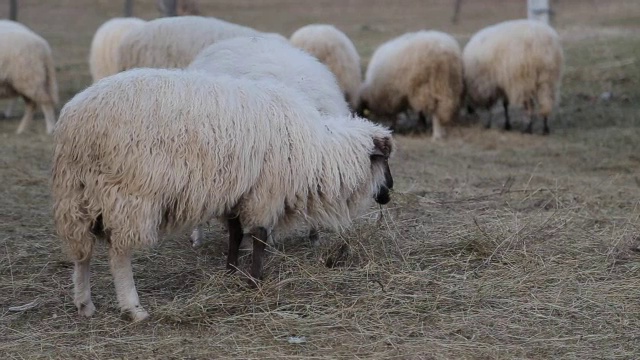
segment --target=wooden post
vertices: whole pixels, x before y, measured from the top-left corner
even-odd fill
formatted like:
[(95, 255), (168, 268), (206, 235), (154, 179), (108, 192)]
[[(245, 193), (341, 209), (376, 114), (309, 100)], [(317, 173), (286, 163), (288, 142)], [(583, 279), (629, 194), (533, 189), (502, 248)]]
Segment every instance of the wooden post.
[(9, 19), (15, 21), (17, 21), (18, 3), (18, 1), (16, 0), (10, 0), (9, 4), (10, 6), (10, 12)]
[(454, 12), (451, 20), (453, 24), (457, 24), (461, 7), (462, 0), (455, 0), (454, 7)]
[(132, 17), (133, 15), (133, 0), (125, 0), (124, 7), (124, 16), (127, 17)]
[(550, 5), (548, 0), (527, 0), (528, 19), (532, 20), (536, 20), (544, 22), (545, 24), (549, 24), (551, 15), (552, 14)]
[(177, 16), (177, 0), (158, 0), (157, 4), (160, 11), (162, 12), (165, 17)]

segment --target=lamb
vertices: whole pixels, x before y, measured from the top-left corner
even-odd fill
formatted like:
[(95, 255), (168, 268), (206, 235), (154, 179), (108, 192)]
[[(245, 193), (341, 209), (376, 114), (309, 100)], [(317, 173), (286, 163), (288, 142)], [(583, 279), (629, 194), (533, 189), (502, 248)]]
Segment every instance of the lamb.
[(132, 17), (126, 18), (114, 18), (109, 20), (100, 26), (93, 37), (90, 50), (89, 63), (90, 72), (92, 76), (93, 82), (97, 81), (102, 78), (118, 73), (118, 48), (123, 38), (130, 32), (142, 26), (147, 22), (141, 19)]
[[(142, 67), (155, 68), (183, 68), (189, 65), (202, 49), (218, 41), (234, 37), (245, 36), (267, 35), (251, 28), (209, 17), (191, 16), (182, 16), (156, 19), (148, 22), (138, 29), (134, 30), (124, 37), (119, 49), (118, 62), (119, 71)], [(275, 33), (268, 36), (282, 37)]]
[(244, 227), (254, 235), (251, 277), (261, 279), (267, 229), (274, 228), (285, 231), (303, 222), (317, 228), (340, 229), (349, 226), (353, 219), (372, 199), (381, 204), (389, 203), (393, 180), (387, 161), (394, 148), (390, 130), (359, 118), (332, 117), (323, 119), (312, 103), (303, 95), (279, 82), (207, 76), (204, 72), (160, 69), (135, 69), (105, 78), (78, 94), (63, 107), (54, 136), (55, 146), (52, 170), (53, 209), (56, 231), (74, 261), (74, 302), (82, 316), (91, 316), (95, 311), (90, 292), (89, 265), (95, 241), (102, 238), (109, 244), (110, 264), (120, 308), (138, 322), (149, 316), (140, 304), (131, 269), (131, 250), (156, 244), (160, 234), (172, 234), (201, 223), (213, 217), (226, 217), (229, 230), (228, 270), (237, 269), (238, 251)]
[(448, 34), (436, 31), (419, 31), (402, 35), (382, 45), (374, 52), (366, 72), (365, 80), (360, 89), (359, 98), (358, 113), (362, 114), (368, 109), (373, 115), (386, 116), (395, 116), (399, 113), (408, 110), (418, 113), (422, 122), (426, 122), (425, 115), (432, 114), (433, 139), (442, 139), (445, 135), (443, 125), (452, 121), (459, 109), (463, 88), (463, 71), (460, 48), (456, 40)]
[[(538, 114), (543, 117), (543, 134), (549, 134), (548, 120), (558, 97), (563, 68), (564, 57), (558, 34), (549, 26), (539, 21), (525, 20), (511, 20), (485, 28), (474, 34), (463, 50), (463, 57), (466, 91), (471, 111), (475, 107), (490, 109), (498, 100), (502, 100), (505, 114), (504, 130), (511, 130), (508, 108), (511, 103), (521, 106), (528, 112), (529, 120), (524, 132), (531, 133), (536, 104), (538, 108)], [(489, 120), (487, 127), (491, 125)]]
[[(323, 116), (346, 116), (350, 112), (347, 104), (332, 72), (315, 58), (303, 51), (294, 47), (284, 39), (256, 36), (258, 37), (241, 37), (220, 41), (204, 49), (187, 68), (187, 70), (201, 70), (213, 75), (226, 75), (256, 80), (271, 79), (279, 81), (307, 96)], [(202, 242), (201, 235), (201, 228), (197, 227), (191, 234), (192, 243), (194, 247), (200, 246)], [(314, 246), (320, 242), (316, 229), (312, 229), (309, 234), (309, 238)]]
[(362, 81), (361, 74), (360, 57), (352, 41), (342, 32), (333, 26), (324, 24), (311, 24), (303, 27), (294, 32), (290, 38), (291, 44), (304, 50), (317, 58), (329, 68), (335, 75), (346, 100), (350, 105), (355, 110), (358, 92)]
[[(0, 64), (0, 76), (3, 80), (0, 85), (0, 99), (12, 99), (21, 96), (25, 102), (25, 111), (16, 133), (21, 134), (32, 120), (35, 111), (38, 105), (42, 108), (45, 118), (47, 133), (51, 133), (55, 126), (55, 106), (58, 101), (58, 92), (54, 65), (51, 50), (46, 40), (23, 25), (9, 20), (0, 20)], [(13, 108), (13, 103), (8, 107)]]

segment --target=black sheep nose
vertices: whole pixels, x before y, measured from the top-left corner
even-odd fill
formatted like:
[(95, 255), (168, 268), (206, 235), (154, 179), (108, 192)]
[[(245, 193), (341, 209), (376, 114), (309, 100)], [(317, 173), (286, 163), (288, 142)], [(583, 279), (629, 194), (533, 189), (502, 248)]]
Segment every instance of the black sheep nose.
[(374, 198), (377, 203), (383, 205), (389, 203), (390, 199), (390, 194), (389, 189), (385, 186), (381, 186)]

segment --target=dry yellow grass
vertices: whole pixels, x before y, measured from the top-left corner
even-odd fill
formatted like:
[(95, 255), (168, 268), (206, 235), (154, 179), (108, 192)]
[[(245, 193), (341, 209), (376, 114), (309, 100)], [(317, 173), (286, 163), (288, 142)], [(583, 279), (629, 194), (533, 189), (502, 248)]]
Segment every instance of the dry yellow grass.
[[(13, 135), (19, 119), (0, 120), (0, 355), (7, 359), (70, 358), (234, 358), (573, 359), (634, 359), (640, 357), (640, 210), (640, 4), (634, 0), (591, 1), (565, 0), (557, 2), (556, 23), (564, 40), (567, 62), (561, 105), (550, 124), (552, 136), (544, 137), (466, 127), (453, 130), (447, 143), (433, 143), (426, 135), (398, 136), (398, 151), (391, 164), (398, 188), (380, 220), (375, 207), (344, 234), (323, 234), (324, 242), (317, 250), (309, 247), (305, 239), (293, 237), (272, 249), (266, 265), (266, 282), (257, 290), (247, 288), (241, 274), (225, 275), (223, 233), (214, 225), (207, 230), (208, 243), (199, 250), (191, 250), (187, 234), (166, 239), (156, 248), (138, 254), (133, 264), (142, 302), (153, 316), (150, 321), (134, 325), (120, 319), (104, 246), (99, 247), (93, 266), (93, 295), (98, 311), (92, 319), (79, 319), (71, 299), (71, 265), (62, 253), (51, 224), (49, 174), (52, 145), (40, 119), (35, 121), (29, 133), (20, 137)], [(524, 14), (525, 1), (464, 1), (459, 25), (450, 25), (451, 1), (384, 0), (310, 1), (201, 0), (203, 13), (289, 36), (297, 28), (311, 22), (335, 23), (354, 39), (365, 63), (378, 44), (401, 33), (421, 28), (435, 28), (454, 33), (462, 42), (482, 26)], [(20, 19), (50, 40), (58, 66), (58, 76), (64, 102), (90, 83), (86, 61), (92, 34), (102, 22), (121, 13), (120, 1), (63, 0), (52, 2), (21, 0)], [(135, 14), (148, 19), (156, 16), (154, 1), (135, 1)], [(303, 344), (290, 344), (290, 336), (305, 336)], [(33, 307), (12, 312), (9, 308), (28, 304)], [(600, 100), (600, 93), (612, 92), (611, 100)]]

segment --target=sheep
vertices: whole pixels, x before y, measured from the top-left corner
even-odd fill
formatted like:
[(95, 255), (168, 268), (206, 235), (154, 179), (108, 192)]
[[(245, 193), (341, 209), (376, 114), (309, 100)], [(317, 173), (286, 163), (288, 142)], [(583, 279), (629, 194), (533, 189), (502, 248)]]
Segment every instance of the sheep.
[[(58, 91), (53, 60), (51, 50), (46, 40), (23, 25), (9, 20), (0, 20), (0, 49), (4, 49), (0, 53), (0, 76), (3, 80), (0, 85), (0, 99), (12, 99), (21, 96), (25, 102), (25, 111), (16, 133), (21, 135), (33, 118), (34, 113), (38, 105), (42, 108), (45, 118), (47, 133), (51, 134), (55, 125), (55, 106), (58, 101)], [(14, 107), (11, 102), (8, 107)]]
[(334, 73), (343, 92), (346, 100), (354, 110), (356, 105), (358, 92), (362, 81), (361, 74), (360, 57), (352, 41), (342, 32), (333, 26), (324, 24), (311, 24), (303, 27), (294, 32), (290, 38), (290, 42), (295, 46), (304, 50), (317, 58), (328, 67)]
[[(309, 97), (322, 115), (345, 116), (351, 113), (332, 72), (315, 58), (303, 51), (294, 47), (284, 39), (256, 36), (258, 37), (239, 37), (220, 41), (204, 49), (187, 68), (187, 70), (201, 70), (214, 75), (223, 74), (257, 80), (264, 79), (272, 79), (280, 81)], [(195, 248), (202, 244), (201, 234), (201, 228), (197, 227), (191, 234), (192, 243)], [(319, 237), (316, 230), (312, 229), (309, 234), (312, 245), (316, 246), (319, 242)]]
[(458, 111), (463, 90), (463, 81), (461, 51), (458, 42), (450, 35), (436, 31), (419, 31), (405, 34), (389, 41), (377, 48), (372, 57), (366, 72), (365, 80), (360, 89), (359, 98), (358, 113), (362, 114), (368, 109), (373, 115), (386, 116), (394, 116), (406, 110), (412, 110), (418, 113), (422, 122), (426, 122), (425, 115), (432, 114), (433, 139), (442, 139), (445, 135), (443, 125), (452, 121)]
[(259, 81), (222, 76), (214, 77), (203, 72), (172, 69), (135, 69), (104, 78), (78, 94), (63, 107), (54, 135), (55, 145), (52, 170), (53, 215), (57, 234), (74, 261), (74, 302), (81, 316), (91, 316), (95, 311), (90, 292), (89, 265), (95, 241), (103, 238), (109, 245), (110, 264), (120, 308), (137, 322), (149, 316), (140, 304), (131, 267), (132, 249), (154, 245), (160, 234), (172, 234), (201, 223), (213, 217), (226, 217), (229, 232), (228, 270), (237, 269), (238, 251), (244, 228), (254, 235), (251, 280), (261, 279), (267, 229), (276, 228), (284, 232), (300, 223), (337, 229), (349, 226), (353, 218), (373, 200), (381, 204), (389, 203), (393, 180), (387, 161), (394, 148), (390, 130), (360, 118), (333, 117), (324, 119), (307, 98), (284, 84), (270, 80)]
[(141, 19), (132, 17), (126, 18), (114, 18), (109, 20), (100, 26), (93, 37), (90, 48), (89, 65), (91, 75), (94, 83), (100, 79), (118, 73), (118, 48), (123, 38), (130, 32), (142, 26), (147, 22)]
[[(510, 104), (521, 106), (528, 112), (529, 121), (523, 132), (531, 134), (536, 102), (538, 107), (538, 114), (543, 117), (543, 134), (549, 134), (548, 120), (558, 96), (563, 68), (564, 57), (558, 34), (549, 26), (539, 21), (525, 20), (511, 20), (487, 27), (474, 34), (464, 49), (463, 56), (466, 92), (470, 111), (475, 107), (490, 109), (498, 100), (502, 100), (505, 116), (504, 130), (511, 130), (508, 109)], [(491, 125), (490, 119), (486, 127)]]
[[(189, 65), (202, 49), (218, 41), (235, 37), (244, 36), (267, 35), (256, 30), (210, 17), (190, 16), (182, 16), (156, 19), (148, 22), (138, 29), (131, 32), (123, 38), (118, 54), (118, 67), (120, 71), (141, 67), (158, 68), (183, 68)], [(271, 33), (269, 36), (283, 37)]]

